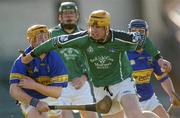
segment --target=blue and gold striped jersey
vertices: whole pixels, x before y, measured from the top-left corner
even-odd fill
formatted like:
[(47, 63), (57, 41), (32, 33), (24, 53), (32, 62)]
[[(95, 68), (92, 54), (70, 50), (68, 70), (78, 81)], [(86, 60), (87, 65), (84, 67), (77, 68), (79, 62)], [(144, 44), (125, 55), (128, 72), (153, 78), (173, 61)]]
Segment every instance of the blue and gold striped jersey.
[(165, 80), (169, 78), (165, 73), (162, 73), (162, 72), (159, 65), (158, 65), (157, 61), (153, 59), (153, 57), (144, 50), (140, 53), (136, 51), (128, 51), (127, 54), (131, 65), (133, 69), (133, 77), (136, 84), (136, 86), (137, 92), (140, 97), (140, 101), (143, 101), (151, 98), (154, 93), (153, 87), (151, 82), (152, 74), (154, 74), (156, 78), (159, 82), (163, 82)]
[[(20, 82), (20, 79), (22, 79), (26, 78), (26, 76), (30, 77), (35, 80), (35, 81), (44, 85), (51, 86), (57, 86), (66, 87), (67, 85), (68, 78), (67, 71), (66, 67), (64, 63), (56, 52), (52, 51), (48, 53), (47, 54), (42, 60), (39, 58), (35, 58), (28, 64), (26, 64), (26, 65), (21, 62), (21, 60), (20, 56), (16, 59), (12, 67), (12, 70), (11, 70), (9, 83), (11, 84)], [(26, 93), (33, 97), (40, 99), (48, 97), (41, 94), (36, 91), (28, 89), (23, 89)], [(27, 47), (26, 53), (30, 52), (32, 50), (30, 46), (28, 49)]]

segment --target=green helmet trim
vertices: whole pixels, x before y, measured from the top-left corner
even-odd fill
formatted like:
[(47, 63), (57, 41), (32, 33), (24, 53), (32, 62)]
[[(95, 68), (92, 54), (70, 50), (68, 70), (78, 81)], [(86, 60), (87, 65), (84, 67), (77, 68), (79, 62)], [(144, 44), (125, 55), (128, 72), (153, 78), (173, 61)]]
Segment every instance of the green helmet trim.
[(77, 4), (76, 6), (75, 2), (62, 2), (59, 8), (59, 12), (62, 13), (66, 11), (72, 11), (72, 10), (76, 12), (78, 11)]

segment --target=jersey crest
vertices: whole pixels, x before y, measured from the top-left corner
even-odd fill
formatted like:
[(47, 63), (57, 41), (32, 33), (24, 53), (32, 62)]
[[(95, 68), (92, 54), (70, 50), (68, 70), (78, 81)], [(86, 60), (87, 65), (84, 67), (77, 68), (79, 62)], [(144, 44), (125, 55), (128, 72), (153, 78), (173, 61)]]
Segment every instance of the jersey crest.
[(87, 49), (87, 52), (90, 53), (94, 52), (94, 51), (93, 47), (89, 46)]

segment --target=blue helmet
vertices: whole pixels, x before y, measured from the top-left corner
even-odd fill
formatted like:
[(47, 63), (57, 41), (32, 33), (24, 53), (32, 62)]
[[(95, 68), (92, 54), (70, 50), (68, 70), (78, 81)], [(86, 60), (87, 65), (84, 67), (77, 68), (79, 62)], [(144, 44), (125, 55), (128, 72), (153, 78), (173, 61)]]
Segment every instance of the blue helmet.
[(133, 21), (132, 19), (128, 25), (128, 29), (131, 30), (131, 28), (141, 28), (146, 30), (147, 32), (148, 28), (148, 25), (146, 21), (141, 19), (133, 19)]

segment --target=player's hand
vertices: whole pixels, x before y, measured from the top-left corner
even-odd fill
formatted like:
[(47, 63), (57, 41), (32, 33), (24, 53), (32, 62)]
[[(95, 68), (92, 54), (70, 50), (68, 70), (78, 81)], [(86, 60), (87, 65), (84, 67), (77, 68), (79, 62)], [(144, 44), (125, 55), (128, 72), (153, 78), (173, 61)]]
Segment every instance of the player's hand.
[(27, 64), (33, 60), (33, 58), (29, 52), (27, 55), (21, 56), (21, 59), (22, 63)]
[(158, 64), (160, 65), (162, 72), (169, 73), (172, 69), (171, 63), (168, 61), (162, 58), (158, 59)]
[(82, 75), (81, 77), (78, 77), (72, 80), (72, 85), (73, 85), (75, 89), (79, 89), (84, 85), (87, 80), (87, 79), (86, 75)]
[(18, 85), (19, 87), (29, 89), (35, 89), (37, 83), (32, 79), (30, 77), (26, 77), (26, 78), (21, 79)]
[(51, 109), (49, 108), (47, 103), (42, 101), (39, 101), (36, 107), (37, 109), (40, 113), (43, 112), (47, 112)]

